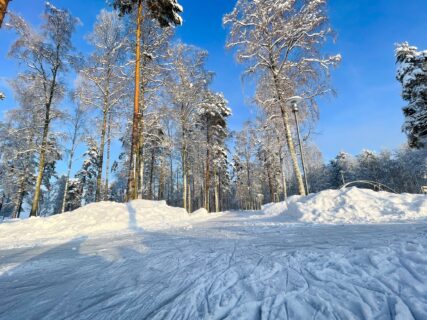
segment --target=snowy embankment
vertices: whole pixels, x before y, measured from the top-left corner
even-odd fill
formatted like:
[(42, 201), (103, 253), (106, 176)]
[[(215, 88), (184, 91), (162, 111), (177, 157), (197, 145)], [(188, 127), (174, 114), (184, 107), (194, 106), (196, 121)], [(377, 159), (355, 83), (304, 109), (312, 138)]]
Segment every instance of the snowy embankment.
[(165, 201), (136, 200), (126, 204), (111, 202), (103, 202), (90, 204), (71, 212), (53, 216), (32, 218), (21, 220), (7, 220), (0, 224), (0, 249), (18, 247), (60, 243), (81, 237), (100, 237), (125, 233), (141, 232), (145, 230), (159, 230), (171, 228), (191, 228), (192, 224), (212, 218), (219, 215), (210, 215), (204, 210), (198, 210), (190, 215), (182, 208), (168, 206)]
[[(0, 248), (8, 248), (60, 243), (81, 237), (93, 238), (124, 233), (130, 233), (159, 230), (173, 228), (191, 228), (194, 223), (199, 223), (218, 216), (218, 214), (208, 214), (205, 209), (200, 209), (190, 215), (182, 208), (170, 207), (163, 201), (136, 200), (126, 204), (110, 202), (104, 202), (88, 205), (71, 212), (44, 218), (40, 217), (21, 220), (10, 220), (0, 224)], [(382, 223), (427, 218), (427, 197), (423, 195), (405, 194), (393, 194), (385, 192), (376, 192), (365, 189), (351, 188), (343, 190), (328, 190), (305, 197), (295, 196), (291, 197), (285, 202), (270, 204), (263, 206), (262, 210), (250, 213), (241, 212), (248, 220), (261, 219), (267, 224), (286, 223), (329, 223), (333, 224), (350, 223)]]
[[(306, 197), (294, 196), (290, 197), (287, 202), (275, 203), (263, 206), (262, 211), (262, 216), (272, 218), (276, 217), (278, 221), (288, 221), (312, 223), (326, 223), (337, 224), (348, 223), (355, 224), (396, 222), (423, 218), (427, 218), (427, 196), (416, 194), (396, 194), (385, 192), (377, 192), (366, 189), (359, 189), (354, 187), (342, 190), (326, 190)], [(257, 219), (257, 214), (252, 217)]]

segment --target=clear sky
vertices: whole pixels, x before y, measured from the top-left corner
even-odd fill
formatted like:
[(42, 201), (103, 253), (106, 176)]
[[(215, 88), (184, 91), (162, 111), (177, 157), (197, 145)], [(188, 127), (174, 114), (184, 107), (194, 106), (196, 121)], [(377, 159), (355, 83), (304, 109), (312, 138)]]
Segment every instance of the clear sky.
[[(332, 84), (338, 96), (320, 99), (320, 119), (317, 127), (315, 139), (326, 160), (332, 159), (341, 149), (354, 154), (365, 148), (379, 151), (384, 148), (395, 148), (406, 141), (400, 129), (403, 121), (401, 108), (404, 103), (400, 97), (400, 85), (395, 79), (394, 42), (408, 41), (421, 49), (427, 49), (427, 0), (330, 0), (328, 6), (332, 26), (337, 33), (337, 42), (324, 48), (327, 53), (342, 53), (343, 61), (339, 68), (332, 73)], [(213, 89), (224, 92), (233, 110), (233, 116), (230, 125), (232, 129), (238, 130), (243, 122), (253, 116), (254, 109), (249, 107), (251, 93), (248, 85), (243, 84), (241, 80), (242, 67), (234, 62), (233, 53), (224, 50), (226, 31), (222, 26), (222, 16), (233, 8), (235, 2), (231, 0), (179, 0), (184, 7), (184, 25), (177, 30), (177, 34), (184, 42), (196, 45), (209, 51), (208, 68), (216, 73)], [(79, 51), (86, 52), (90, 49), (84, 40), (84, 35), (91, 30), (96, 16), (100, 9), (106, 6), (104, 0), (50, 0), (53, 4), (61, 8), (67, 8), (84, 23), (75, 34), (75, 45)], [(0, 102), (1, 112), (14, 105), (11, 92), (7, 87), (6, 79), (16, 76), (18, 65), (7, 57), (7, 52), (14, 37), (12, 32), (0, 29), (0, 90), (5, 92), (9, 98), (5, 101)], [(13, 0), (10, 5), (10, 9), (21, 14), (33, 24), (39, 24), (44, 5), (43, 0)]]

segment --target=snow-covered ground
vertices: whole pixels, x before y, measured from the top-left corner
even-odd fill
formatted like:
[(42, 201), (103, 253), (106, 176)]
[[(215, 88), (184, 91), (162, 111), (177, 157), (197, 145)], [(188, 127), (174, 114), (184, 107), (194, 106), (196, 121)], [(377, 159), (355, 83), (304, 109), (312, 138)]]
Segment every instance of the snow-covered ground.
[(395, 195), (352, 188), (342, 191), (327, 191), (305, 198), (293, 197), (287, 203), (268, 205), (258, 212), (232, 212), (211, 216), (202, 211), (190, 218), (180, 209), (167, 207), (164, 203), (136, 202), (127, 205), (104, 203), (89, 206), (62, 216), (43, 219), (39, 218), (0, 224), (0, 319), (278, 319), (427, 319), (427, 219), (427, 197), (420, 195)]

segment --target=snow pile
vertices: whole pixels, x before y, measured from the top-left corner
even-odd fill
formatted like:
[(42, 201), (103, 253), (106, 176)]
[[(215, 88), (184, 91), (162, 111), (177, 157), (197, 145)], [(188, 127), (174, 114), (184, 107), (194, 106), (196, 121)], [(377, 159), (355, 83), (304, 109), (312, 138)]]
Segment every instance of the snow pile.
[(279, 220), (299, 222), (320, 223), (377, 223), (392, 222), (425, 218), (427, 217), (427, 196), (423, 195), (409, 194), (396, 194), (385, 192), (377, 192), (367, 189), (360, 189), (356, 187), (342, 190), (326, 190), (319, 193), (310, 195), (306, 197), (295, 196), (291, 197), (285, 202), (270, 204), (263, 206), (262, 210), (263, 216), (274, 217)]
[(0, 224), (0, 248), (18, 247), (32, 245), (58, 243), (82, 237), (89, 237), (130, 232), (137, 232), (159, 230), (171, 228), (190, 228), (192, 223), (204, 221), (216, 215), (208, 214), (206, 210), (199, 210), (194, 214), (189, 215), (183, 208), (170, 207), (163, 201), (136, 200), (126, 204), (111, 202), (103, 202), (90, 204), (71, 212), (44, 218), (40, 217), (23, 220), (10, 220)]

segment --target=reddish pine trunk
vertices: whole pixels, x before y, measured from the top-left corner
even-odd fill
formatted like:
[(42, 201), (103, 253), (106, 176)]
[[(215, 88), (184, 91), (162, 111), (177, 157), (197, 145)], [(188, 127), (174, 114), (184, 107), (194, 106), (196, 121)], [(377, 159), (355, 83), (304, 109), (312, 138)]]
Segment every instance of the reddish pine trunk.
[(1, 28), (6, 12), (7, 12), (7, 8), (10, 1), (11, 0), (0, 0), (0, 26)]
[(135, 71), (134, 94), (134, 103), (133, 124), (132, 129), (131, 148), (129, 161), (130, 161), (129, 167), (128, 178), (128, 192), (127, 196), (128, 200), (133, 200), (137, 198), (138, 184), (137, 182), (140, 175), (136, 175), (137, 165), (135, 160), (140, 151), (139, 140), (139, 112), (140, 78), (140, 69), (141, 49), (140, 44), (141, 32), (142, 10), (142, 0), (138, 0), (138, 4), (137, 26), (136, 33), (136, 54)]

